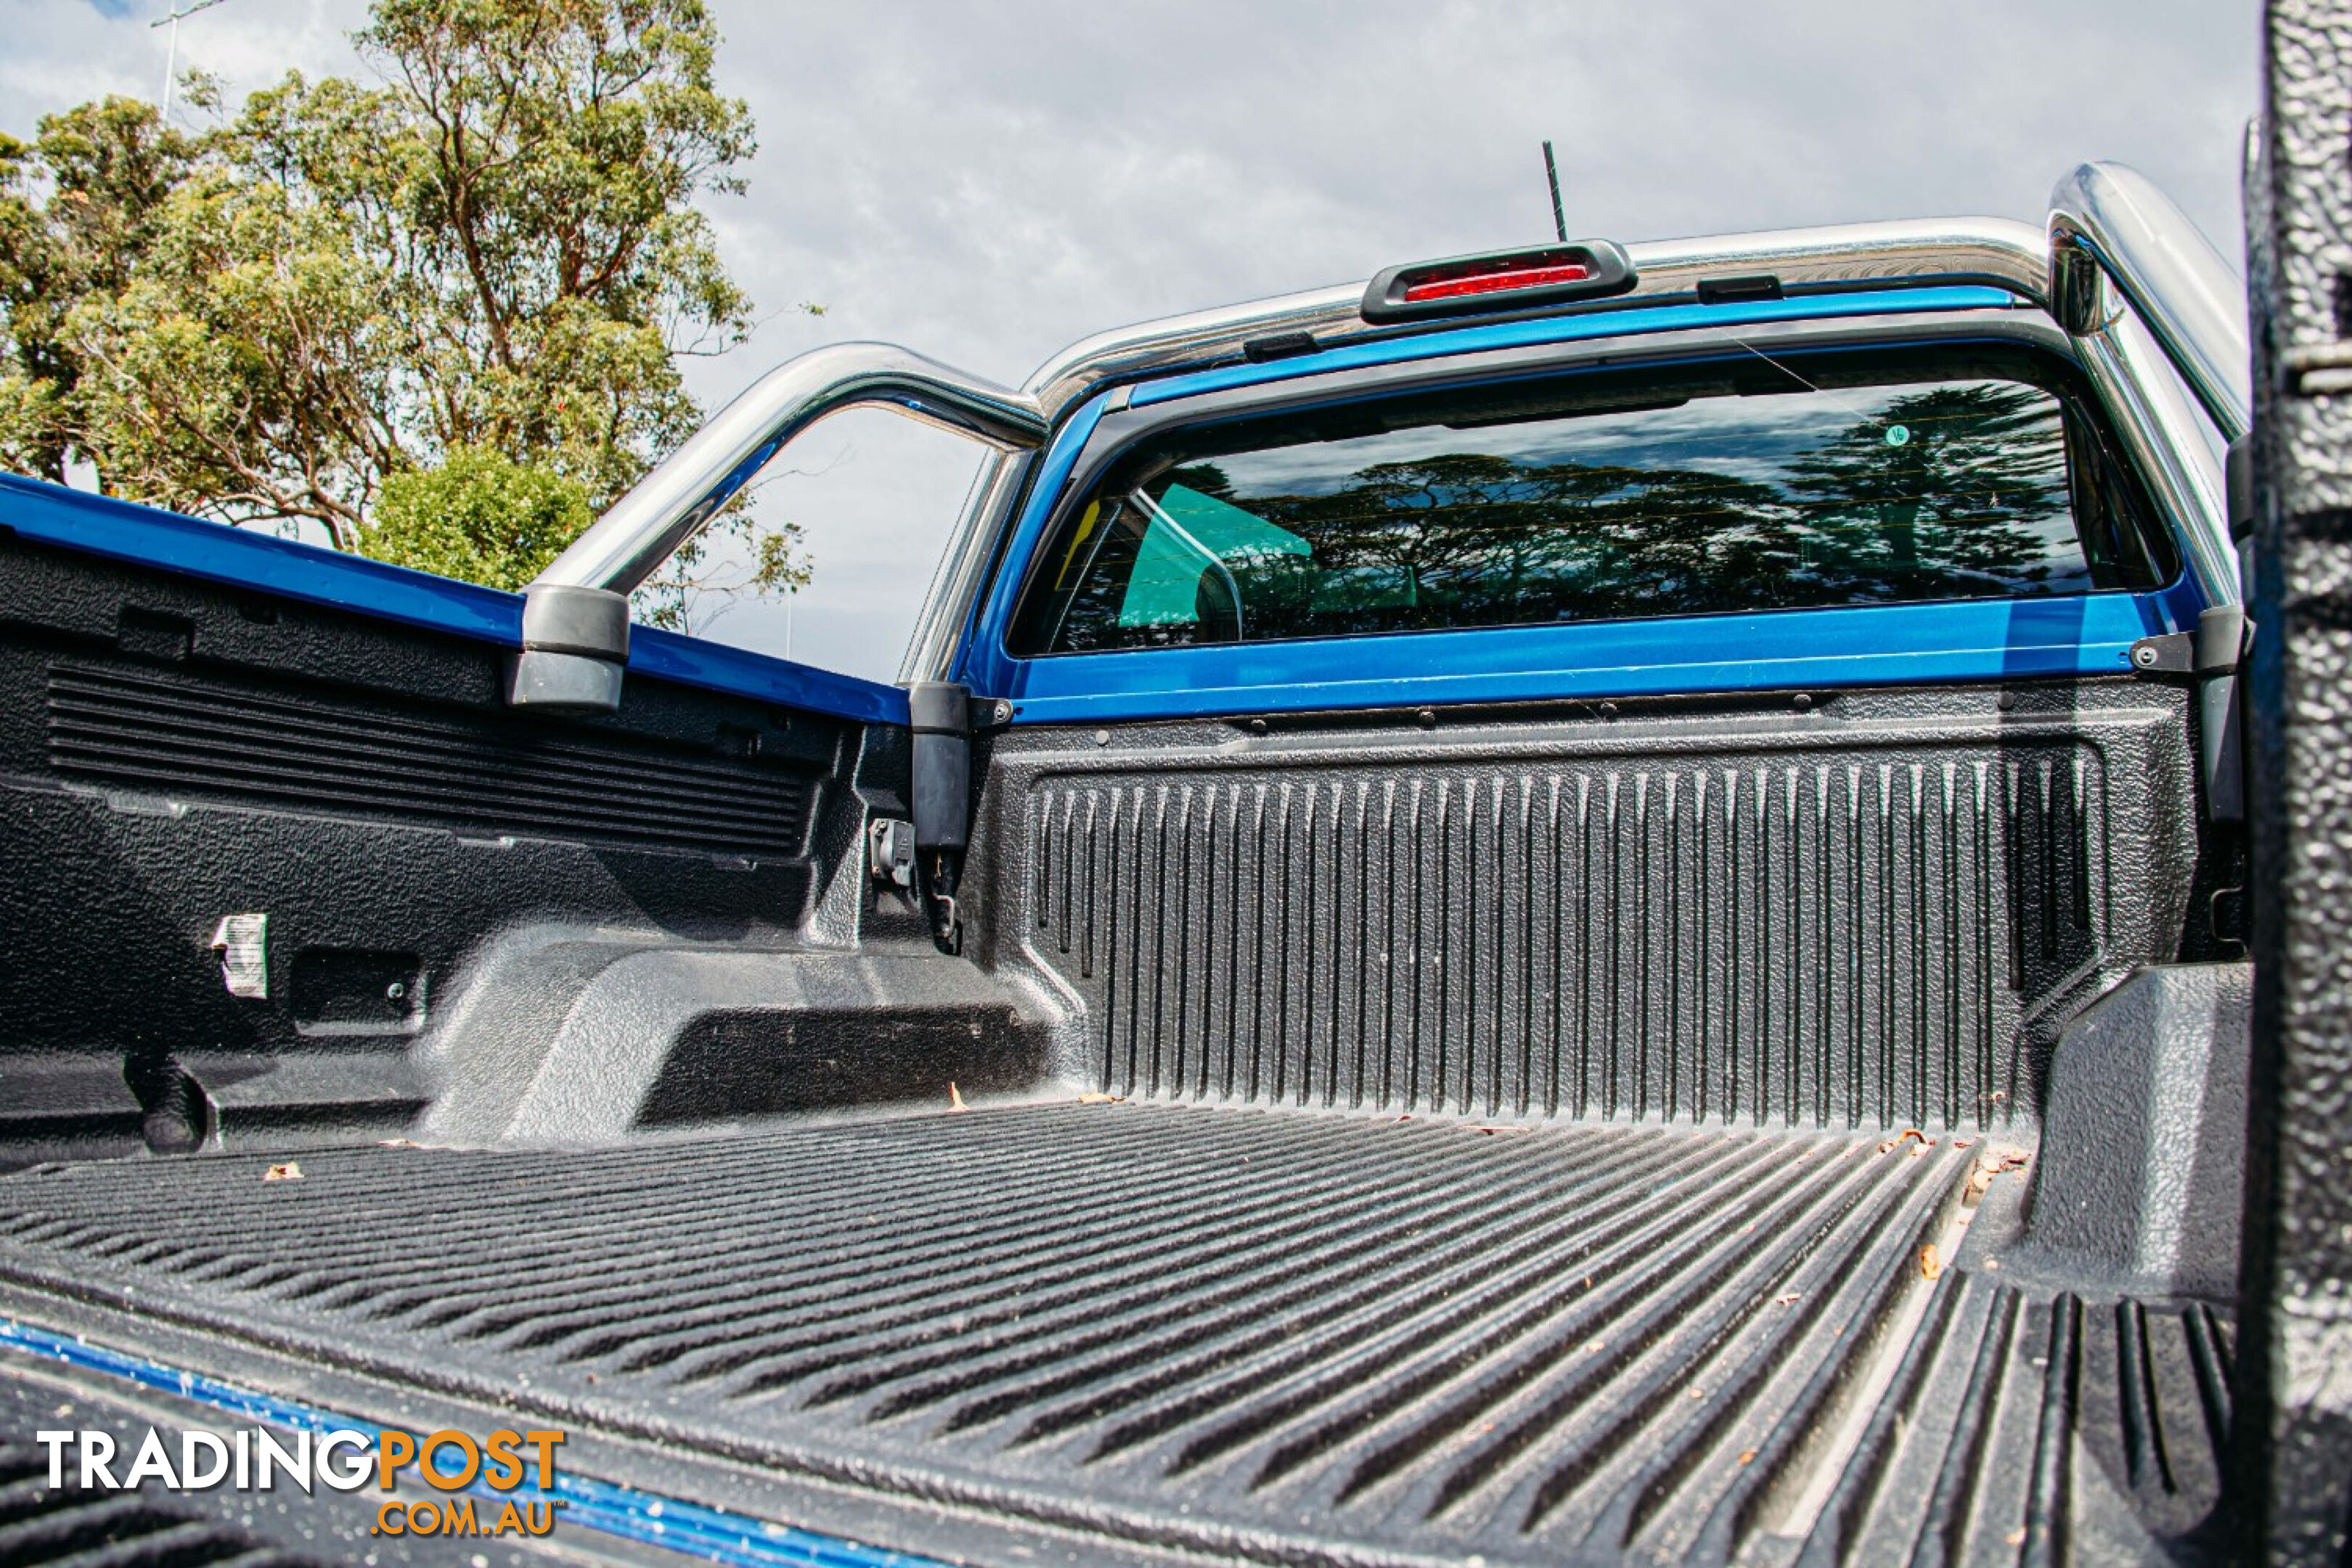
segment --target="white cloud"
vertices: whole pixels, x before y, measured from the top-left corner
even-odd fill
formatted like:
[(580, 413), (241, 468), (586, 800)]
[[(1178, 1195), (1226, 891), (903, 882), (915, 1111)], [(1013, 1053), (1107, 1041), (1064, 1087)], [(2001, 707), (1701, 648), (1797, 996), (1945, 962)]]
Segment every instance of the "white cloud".
[[(762, 138), (748, 198), (713, 204), (728, 260), (770, 315), (750, 346), (691, 372), (698, 390), (718, 402), (789, 354), (834, 338), (884, 337), (1010, 381), (1079, 335), (1156, 314), (1364, 276), (1383, 263), (1545, 237), (1550, 224), (1538, 142), (1558, 143), (1571, 229), (1625, 239), (1925, 214), (1989, 212), (2036, 219), (2055, 176), (2082, 158), (2121, 158), (2154, 176), (2230, 251), (2236, 250), (2239, 137), (2258, 95), (2255, 0), (2103, 0), (2061, 7), (2025, 0), (1895, 5), (1866, 0), (1673, 6), (1623, 0), (1128, 0), (1122, 4), (758, 5), (718, 0), (723, 85), (752, 101)], [(887, 678), (971, 464), (950, 439), (874, 415), (819, 430), (800, 466), (825, 472), (770, 486), (762, 504), (808, 525), (820, 576), (795, 615), (794, 652), (810, 660)], [(36, 114), (105, 90), (156, 91), (163, 42), (142, 17), (109, 22), (81, 0), (16, 0), (0, 81), (0, 129), (24, 133)], [(361, 5), (320, 0), (230, 0), (182, 26), (184, 57), (249, 89), (285, 67), (345, 70)], [(718, 624), (717, 636), (780, 649), (782, 614), (744, 606)], [(809, 299), (829, 306), (820, 320), (786, 309)]]

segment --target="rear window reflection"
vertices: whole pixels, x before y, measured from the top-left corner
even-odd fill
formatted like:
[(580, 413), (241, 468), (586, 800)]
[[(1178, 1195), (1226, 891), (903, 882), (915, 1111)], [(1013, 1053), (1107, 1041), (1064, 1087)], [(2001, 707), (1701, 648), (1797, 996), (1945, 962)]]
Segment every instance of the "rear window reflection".
[(1124, 459), (1053, 541), (1014, 637), (1016, 653), (1054, 653), (1931, 600), (2056, 595), (2159, 585), (2175, 570), (2161, 535), (2137, 516), (2115, 463), (2058, 393), (2020, 380), (1975, 378), (1665, 397), (1664, 404), (1525, 417), (1475, 413), (1333, 438), (1303, 418), (1295, 440), (1256, 426), (1235, 451), (1196, 434)]

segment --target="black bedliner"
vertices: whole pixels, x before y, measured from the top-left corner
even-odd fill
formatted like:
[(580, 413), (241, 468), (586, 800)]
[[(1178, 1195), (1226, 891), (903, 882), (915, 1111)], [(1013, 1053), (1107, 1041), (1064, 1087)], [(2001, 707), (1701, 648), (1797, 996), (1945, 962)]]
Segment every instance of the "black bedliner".
[(1927, 1279), (1919, 1251), (1947, 1237), (1979, 1150), (1864, 1133), (1503, 1124), (1123, 1103), (1015, 1108), (564, 1152), (376, 1147), (299, 1152), (299, 1179), (265, 1182), (257, 1157), (44, 1165), (0, 1181), (0, 1271), (24, 1300), (135, 1310), (157, 1331), (278, 1347), (375, 1383), (545, 1412), (552, 1421), (948, 1507), (962, 1503), (1127, 1551), (1157, 1547), (1277, 1562), (1550, 1561), (1588, 1552), (1674, 1561), (1930, 1558), (2144, 1557), (2194, 1529), (2210, 1502), (2230, 1331), (2209, 1309), (2039, 1294), (1964, 1268)]

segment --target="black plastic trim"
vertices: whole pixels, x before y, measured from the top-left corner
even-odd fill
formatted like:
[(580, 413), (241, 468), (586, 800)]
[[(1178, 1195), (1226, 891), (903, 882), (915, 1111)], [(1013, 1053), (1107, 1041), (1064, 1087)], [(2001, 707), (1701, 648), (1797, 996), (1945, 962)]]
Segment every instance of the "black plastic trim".
[(1783, 299), (1785, 295), (1781, 280), (1772, 273), (1701, 279), (1696, 286), (1696, 299), (1702, 306)]

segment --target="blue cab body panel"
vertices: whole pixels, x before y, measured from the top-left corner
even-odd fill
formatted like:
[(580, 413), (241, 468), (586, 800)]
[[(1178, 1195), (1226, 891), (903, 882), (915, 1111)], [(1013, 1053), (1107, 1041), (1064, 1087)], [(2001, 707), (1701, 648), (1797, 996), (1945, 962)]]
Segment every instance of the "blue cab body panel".
[[(1006, 651), (1020, 588), (1057, 500), (1109, 403), (1105, 393), (1076, 408), (1049, 443), (966, 641), (958, 676), (978, 692), (1012, 700), (1014, 723), (1062, 723), (1369, 708), (1937, 682), (2126, 673), (2134, 640), (2195, 626), (2203, 601), (2185, 574), (2162, 590), (2033, 600), (1983, 600), (1793, 610), (1552, 626), (1528, 626), (1025, 658)], [(1479, 325), (1168, 377), (1132, 389), (1130, 407), (1361, 367), (1573, 341), (1869, 314), (1946, 312), (2015, 306), (2014, 297), (1993, 288), (1956, 287), (1854, 292), (1719, 305), (1680, 305)]]

